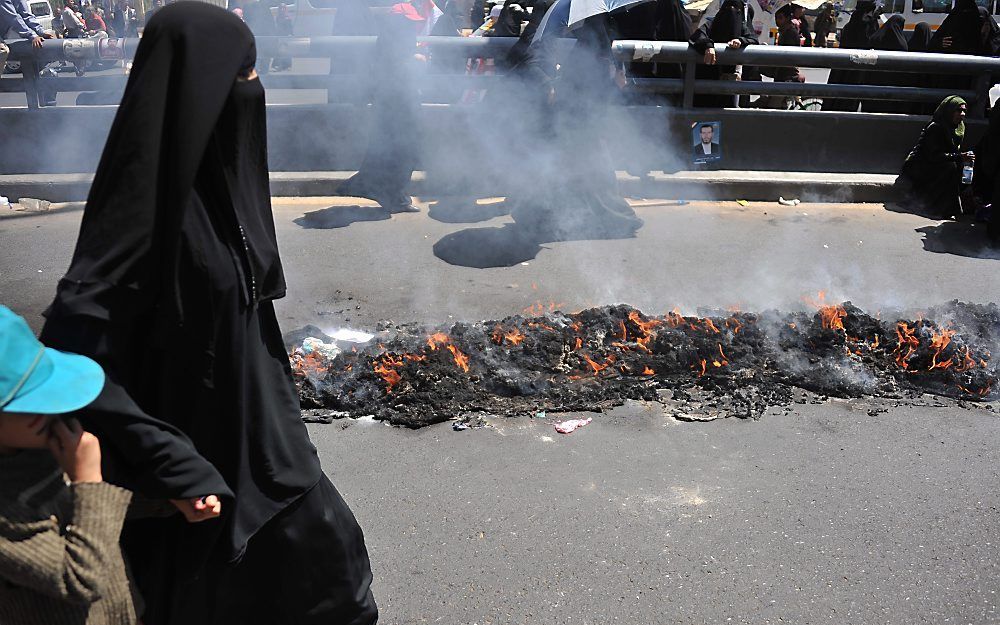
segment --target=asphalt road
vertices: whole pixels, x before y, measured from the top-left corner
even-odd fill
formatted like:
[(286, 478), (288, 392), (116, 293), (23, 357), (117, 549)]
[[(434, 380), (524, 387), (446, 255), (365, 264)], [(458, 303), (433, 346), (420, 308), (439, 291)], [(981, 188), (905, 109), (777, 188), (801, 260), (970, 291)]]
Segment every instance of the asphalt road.
[[(569, 436), (557, 435), (548, 418), (492, 421), (492, 427), (456, 433), (445, 425), (410, 432), (360, 420), (309, 427), (326, 467), (367, 532), (384, 623), (568, 624), (637, 623), (997, 623), (1000, 422), (995, 411), (927, 398), (923, 405), (887, 406), (866, 400), (809, 403), (773, 411), (757, 422), (680, 423), (654, 405), (630, 403)], [(537, 244), (508, 224), (496, 199), (421, 203), (424, 213), (388, 216), (372, 205), (322, 199), (278, 200), (275, 215), (290, 291), (277, 307), (285, 330), (307, 323), (369, 329), (380, 319), (442, 321), (501, 317), (540, 301), (568, 309), (624, 301), (651, 312), (737, 305), (747, 310), (798, 306), (800, 297), (826, 288), (831, 299), (850, 299), (869, 311), (901, 306), (917, 310), (953, 298), (983, 302), (997, 299), (999, 253), (986, 250), (980, 230), (967, 224), (941, 223), (871, 205), (692, 203), (681, 207), (662, 200), (635, 201), (646, 224), (635, 239)], [(67, 264), (81, 212), (70, 205), (47, 215), (0, 215), (0, 301), (27, 315), (34, 326)]]

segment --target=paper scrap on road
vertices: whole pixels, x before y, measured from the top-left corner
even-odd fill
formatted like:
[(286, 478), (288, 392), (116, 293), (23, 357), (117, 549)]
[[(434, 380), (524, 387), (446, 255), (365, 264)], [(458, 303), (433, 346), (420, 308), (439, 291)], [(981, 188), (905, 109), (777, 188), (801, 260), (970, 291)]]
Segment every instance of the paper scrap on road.
[(586, 419), (573, 419), (557, 423), (554, 426), (556, 431), (563, 434), (569, 434), (581, 427), (588, 425), (592, 421), (591, 417)]

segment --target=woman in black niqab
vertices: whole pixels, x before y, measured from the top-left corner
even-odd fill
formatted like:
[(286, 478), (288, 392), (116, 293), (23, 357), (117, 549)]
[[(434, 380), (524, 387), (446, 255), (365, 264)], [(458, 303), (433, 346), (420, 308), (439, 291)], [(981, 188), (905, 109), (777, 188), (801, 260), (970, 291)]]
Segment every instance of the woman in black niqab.
[(264, 92), (253, 71), (255, 47), (251, 33), (236, 16), (206, 3), (182, 2), (161, 8), (147, 26), (91, 189), (72, 262), (48, 311), (42, 335), (47, 344), (90, 356), (104, 367), (108, 379), (100, 397), (78, 416), (102, 440), (108, 479), (135, 491), (141, 499), (186, 501), (217, 494), (223, 501), (221, 518), (190, 525), (179, 515), (127, 520), (122, 541), (145, 606), (146, 625), (271, 622), (373, 623), (378, 614), (370, 592), (371, 574), (363, 536), (349, 508), (324, 475), (300, 417), (298, 401), (272, 303), (286, 292), (270, 207), (267, 172)]
[(988, 56), (995, 56), (998, 51), (998, 36), (1000, 32), (995, 21), (986, 9), (980, 6), (973, 0), (957, 0), (953, 8), (932, 37), (929, 47), (931, 51), (954, 54), (964, 54)]
[[(680, 0), (657, 0), (636, 5), (616, 15), (614, 19), (618, 38), (623, 39), (687, 42), (694, 29), (690, 17)], [(665, 63), (631, 62), (628, 67), (628, 74), (633, 77), (683, 78), (682, 63)]]
[[(929, 47), (929, 51), (950, 54), (961, 54), (987, 56), (996, 56), (1000, 50), (1000, 29), (994, 19), (985, 8), (981, 7), (973, 0), (957, 0), (954, 6), (932, 37)], [(931, 80), (932, 86), (943, 89), (956, 90), (964, 90), (974, 88), (975, 77), (964, 75), (946, 75), (934, 75)]]
[[(889, 17), (885, 24), (870, 38), (872, 49), (877, 50), (904, 52), (908, 50), (908, 42), (904, 33), (905, 19), (902, 15), (895, 14)], [(869, 71), (865, 80), (865, 84), (891, 86), (908, 86), (914, 78), (910, 73), (898, 72)], [(912, 104), (908, 103), (895, 102), (890, 100), (864, 100), (860, 109), (866, 112), (895, 113), (906, 113), (912, 111)]]
[(915, 25), (913, 32), (910, 35), (907, 44), (908, 51), (913, 52), (928, 52), (933, 33), (930, 25), (926, 22), (920, 22)]
[[(866, 50), (871, 49), (871, 38), (879, 29), (877, 17), (875, 16), (876, 6), (873, 0), (859, 0), (847, 24), (842, 29), (839, 41), (839, 47), (843, 49), (853, 49)], [(827, 84), (838, 84), (851, 85), (864, 84), (866, 72), (857, 70), (833, 69), (830, 73)], [(823, 102), (822, 110), (847, 111), (858, 111), (860, 101), (856, 99), (828, 99)]]

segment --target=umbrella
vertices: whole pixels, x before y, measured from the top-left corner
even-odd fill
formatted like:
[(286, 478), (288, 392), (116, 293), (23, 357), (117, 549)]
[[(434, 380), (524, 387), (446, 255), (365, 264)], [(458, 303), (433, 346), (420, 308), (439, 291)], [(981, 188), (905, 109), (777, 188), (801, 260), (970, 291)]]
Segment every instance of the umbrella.
[(557, 38), (565, 36), (570, 13), (571, 0), (555, 0), (546, 12), (541, 21), (532, 39), (532, 45), (539, 43), (544, 39)]
[(585, 20), (589, 18), (600, 14), (611, 13), (652, 0), (572, 0), (569, 7), (568, 28), (572, 29), (577, 27)]

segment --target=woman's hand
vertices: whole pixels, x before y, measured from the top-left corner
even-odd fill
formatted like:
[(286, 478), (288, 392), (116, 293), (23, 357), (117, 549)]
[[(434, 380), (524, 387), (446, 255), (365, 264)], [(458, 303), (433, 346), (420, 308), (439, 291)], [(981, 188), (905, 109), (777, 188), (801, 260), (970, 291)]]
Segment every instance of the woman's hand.
[(710, 47), (705, 51), (703, 60), (704, 64), (709, 65), (716, 65), (716, 53), (714, 47)]
[(732, 39), (732, 40), (728, 42), (727, 47), (730, 49), (740, 49), (742, 46), (742, 42), (738, 39)]
[(101, 453), (98, 439), (93, 434), (84, 431), (82, 425), (75, 419), (52, 418), (48, 443), (51, 452), (72, 483), (102, 482), (103, 478), (101, 468)]
[(170, 499), (171, 503), (183, 514), (189, 523), (195, 523), (219, 517), (221, 513), (222, 502), (215, 494), (202, 497), (198, 497), (190, 499)]

